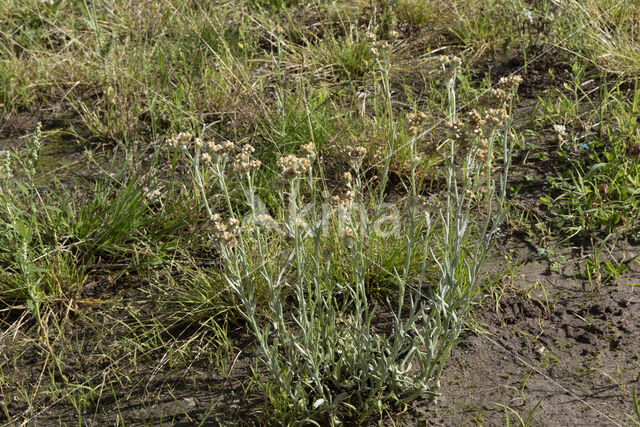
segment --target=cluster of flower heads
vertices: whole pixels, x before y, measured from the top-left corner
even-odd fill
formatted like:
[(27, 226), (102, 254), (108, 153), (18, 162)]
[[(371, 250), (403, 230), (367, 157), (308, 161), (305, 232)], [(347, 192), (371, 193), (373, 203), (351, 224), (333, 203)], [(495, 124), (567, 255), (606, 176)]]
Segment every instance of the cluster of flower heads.
[(175, 148), (179, 148), (186, 147), (191, 144), (193, 140), (193, 136), (191, 132), (185, 131), (187, 132), (181, 132), (171, 138), (167, 139), (167, 143), (170, 147)]
[(362, 145), (350, 144), (342, 148), (341, 152), (348, 158), (349, 163), (354, 169), (358, 170), (364, 158), (367, 154), (367, 149)]
[[(190, 132), (182, 132), (167, 140), (167, 144), (173, 148), (178, 148), (186, 150), (192, 143), (201, 150), (200, 160), (205, 163), (209, 163), (221, 160), (226, 160), (231, 157), (236, 149), (235, 145), (229, 141), (225, 141), (218, 143), (212, 140), (204, 141), (199, 138), (194, 138)], [(261, 162), (250, 158), (255, 149), (252, 145), (245, 144), (237, 153), (233, 159), (233, 169), (240, 172), (248, 172), (261, 166)]]
[(351, 187), (353, 179), (352, 174), (348, 171), (343, 173), (342, 178), (344, 182), (347, 186), (349, 188)]
[(566, 127), (563, 125), (555, 125), (553, 126), (555, 133), (556, 131), (556, 138), (558, 142), (559, 143), (560, 143), (564, 142), (564, 138), (566, 135)]
[(210, 219), (213, 224), (213, 236), (216, 241), (222, 243), (230, 245), (235, 245), (235, 235), (237, 230), (240, 223), (238, 219), (234, 218), (229, 218), (225, 220), (221, 215), (216, 213), (212, 215)]
[(359, 146), (352, 145), (354, 146), (348, 146), (347, 149), (347, 153), (351, 158), (355, 159), (359, 159), (361, 160), (367, 154), (367, 150), (365, 147), (358, 145)]
[(282, 176), (288, 180), (298, 176), (307, 171), (311, 167), (311, 163), (309, 159), (303, 157), (299, 157), (293, 154), (291, 154), (286, 156), (282, 157), (277, 160), (276, 165), (282, 169)]
[(303, 145), (302, 145), (299, 150), (299, 155), (309, 159), (310, 161), (314, 160), (316, 156), (315, 151), (315, 146), (316, 145), (311, 142), (308, 143)]
[(462, 61), (458, 56), (453, 56), (443, 55), (438, 58), (441, 66), (444, 71), (447, 78), (451, 78), (455, 73), (455, 71), (462, 65)]
[[(354, 187), (354, 177), (350, 171), (347, 171), (342, 174), (341, 179), (342, 184), (346, 186), (347, 190), (343, 196), (337, 195), (333, 195), (328, 199), (331, 206), (332, 206), (341, 210), (345, 209), (351, 205), (354, 201), (357, 191)], [(363, 147), (358, 147), (363, 149)]]
[(504, 122), (509, 117), (505, 108), (488, 108), (483, 115), (474, 108), (466, 114), (468, 118), (466, 122), (459, 119), (454, 122), (447, 122), (446, 125), (449, 128), (453, 138), (457, 143), (460, 150), (464, 153), (472, 147), (476, 148), (476, 157), (481, 161), (485, 161), (488, 152), (489, 142), (488, 138), (485, 134), (485, 125), (489, 123), (496, 126)]
[(289, 180), (294, 178), (309, 170), (311, 167), (311, 162), (316, 158), (315, 150), (315, 146), (313, 143), (309, 143), (302, 146), (299, 150), (299, 156), (292, 154), (281, 157), (277, 160), (276, 165), (282, 169), (282, 175), (285, 180)]
[(475, 108), (467, 113), (465, 121), (459, 119), (454, 122), (447, 122), (446, 124), (449, 129), (453, 139), (457, 142), (459, 149), (464, 153), (472, 147), (476, 149), (476, 156), (478, 160), (485, 161), (488, 153), (489, 142), (486, 132), (487, 125), (492, 129), (504, 123), (509, 117), (508, 112), (505, 106), (519, 85), (523, 81), (519, 75), (501, 78), (496, 88), (492, 90), (490, 97), (491, 100), (499, 105), (497, 108), (486, 108), (482, 113)]
[(507, 77), (502, 77), (498, 82), (497, 87), (493, 88), (492, 89), (489, 97), (491, 102), (501, 106), (508, 102), (513, 94), (517, 89), (523, 80), (521, 76), (517, 75), (512, 75)]
[(415, 113), (407, 113), (405, 117), (410, 126), (409, 129), (409, 133), (413, 135), (417, 134), (419, 126), (425, 125), (424, 124), (428, 118), (428, 117), (425, 113), (421, 112)]
[(348, 207), (350, 205), (352, 196), (353, 196), (353, 192), (350, 190), (346, 192), (344, 197), (340, 197), (339, 195), (333, 195), (330, 200), (330, 204), (335, 207), (339, 209), (344, 209)]
[(253, 223), (257, 226), (263, 228), (273, 228), (277, 227), (277, 223), (276, 222), (271, 215), (267, 214), (259, 214), (253, 218)]
[(236, 156), (234, 163), (234, 169), (239, 172), (250, 172), (251, 170), (259, 168), (261, 165), (261, 161), (253, 159), (255, 160), (250, 159), (251, 154), (255, 151), (254, 147), (248, 144), (245, 144), (240, 151)]
[[(389, 42), (385, 40), (377, 40), (377, 37), (375, 33), (370, 32), (366, 34), (366, 39), (374, 45), (369, 51), (375, 56), (379, 55), (380, 51), (388, 50), (391, 46)], [(394, 40), (399, 37), (399, 33), (396, 31), (390, 31), (388, 35), (390, 40)]]
[(511, 75), (509, 76), (500, 78), (498, 84), (498, 85), (504, 89), (510, 90), (513, 89), (517, 89), (522, 82), (523, 82), (523, 78), (519, 75)]
[[(229, 141), (225, 141), (221, 143), (216, 143), (212, 140), (204, 142), (198, 138), (195, 139), (195, 144), (202, 149), (209, 150), (202, 153), (202, 159), (206, 161), (212, 161), (212, 156), (219, 157), (224, 157), (228, 155), (234, 148), (234, 144)], [(205, 158), (204, 154), (209, 154)]]

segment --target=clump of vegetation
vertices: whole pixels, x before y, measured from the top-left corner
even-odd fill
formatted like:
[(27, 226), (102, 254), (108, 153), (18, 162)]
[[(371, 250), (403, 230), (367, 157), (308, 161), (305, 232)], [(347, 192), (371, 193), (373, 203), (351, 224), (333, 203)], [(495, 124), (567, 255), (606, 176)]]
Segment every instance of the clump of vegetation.
[[(640, 135), (637, 130), (640, 95), (636, 84), (623, 90), (619, 84), (610, 89), (604, 81), (599, 92), (599, 105), (590, 100), (582, 87), (584, 80), (584, 67), (574, 64), (571, 83), (566, 85), (566, 90), (556, 93), (555, 102), (549, 97), (540, 103), (540, 115), (545, 126), (552, 125), (558, 154), (568, 162), (558, 176), (549, 177), (553, 193), (544, 199), (557, 215), (552, 223), (569, 236), (579, 235), (583, 237), (601, 234), (606, 236), (617, 230), (627, 231), (637, 236), (640, 231), (636, 213), (640, 207)], [(588, 109), (583, 112), (578, 110), (583, 105)]]
[[(329, 419), (334, 423), (345, 416), (361, 418), (392, 403), (408, 402), (417, 396), (437, 392), (440, 373), (479, 290), (479, 273), (495, 234), (506, 213), (505, 188), (510, 155), (509, 101), (521, 80), (515, 77), (502, 80), (492, 94), (497, 108), (487, 107), (483, 115), (474, 109), (467, 120), (459, 120), (455, 106), (455, 84), (459, 58), (445, 58), (443, 63), (449, 107), (448, 118), (453, 135), (440, 144), (447, 189), (440, 209), (422, 210), (416, 172), (423, 159), (418, 150), (419, 135), (423, 130), (425, 114), (408, 114), (410, 170), (408, 195), (395, 207), (397, 215), (389, 217), (393, 229), (381, 236), (380, 220), (390, 213), (385, 197), (389, 162), (396, 149), (393, 136), (385, 154), (386, 164), (377, 186), (366, 185), (362, 165), (366, 147), (347, 146), (351, 167), (342, 174), (347, 191), (344, 196), (328, 197), (324, 169), (313, 141), (301, 146), (298, 153), (280, 157), (275, 165), (280, 171), (274, 184), (278, 200), (270, 210), (258, 197), (256, 175), (263, 162), (253, 158), (254, 148), (248, 144), (238, 148), (231, 142), (218, 143), (181, 133), (169, 141), (171, 147), (185, 156), (209, 218), (211, 239), (217, 243), (222, 263), (221, 277), (239, 302), (238, 308), (256, 340), (259, 356), (267, 372), (262, 383), (277, 420)], [(371, 298), (372, 270), (382, 270), (390, 276), (390, 293), (378, 303)], [(369, 255), (383, 250), (380, 246), (399, 248), (399, 255), (392, 263), (378, 264)], [(469, 196), (475, 194), (482, 185), (485, 192), (478, 207), (486, 219), (479, 218)], [(494, 156), (499, 156), (504, 164), (497, 189), (493, 180)], [(220, 211), (214, 213), (208, 200), (211, 194), (218, 194)], [(378, 325), (375, 318), (382, 313), (392, 313), (390, 324)], [(229, 194), (233, 192), (244, 195), (244, 204), (238, 206)], [(437, 266), (439, 280), (432, 283), (427, 270)]]

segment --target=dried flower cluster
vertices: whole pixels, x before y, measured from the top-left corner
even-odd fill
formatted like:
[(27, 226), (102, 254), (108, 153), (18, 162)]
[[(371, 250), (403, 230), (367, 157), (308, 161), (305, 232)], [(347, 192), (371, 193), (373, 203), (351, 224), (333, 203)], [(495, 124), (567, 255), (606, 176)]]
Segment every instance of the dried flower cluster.
[(456, 71), (462, 64), (462, 60), (457, 56), (453, 56), (443, 55), (438, 58), (441, 66), (445, 73), (445, 77), (450, 78), (454, 75)]
[(489, 108), (485, 115), (485, 119), (496, 125), (500, 124), (508, 118), (508, 113), (506, 109), (502, 108)]
[(510, 100), (512, 95), (517, 91), (517, 89), (523, 80), (521, 76), (517, 75), (513, 75), (506, 77), (502, 77), (498, 82), (497, 87), (491, 90), (489, 98), (490, 102), (496, 105), (502, 106)]
[(238, 227), (240, 223), (236, 218), (229, 218), (225, 220), (222, 216), (216, 213), (211, 216), (211, 220), (213, 224), (214, 238), (218, 242), (233, 246), (235, 243), (235, 234)]
[(202, 150), (207, 150), (206, 155), (201, 155), (201, 159), (206, 160), (206, 159), (211, 160), (215, 157), (225, 155), (233, 150), (234, 144), (229, 141), (225, 141), (219, 144), (212, 140), (204, 141), (200, 138), (195, 138), (191, 132), (186, 131), (179, 133), (171, 138), (167, 139), (167, 145), (173, 148), (178, 148), (187, 149), (192, 143), (198, 148)]
[(349, 146), (348, 145), (347, 150), (348, 155), (352, 158), (358, 159), (362, 159), (367, 154), (367, 150), (365, 147), (361, 146)]
[(499, 83), (498, 81), (498, 86), (504, 89), (509, 91), (512, 90), (517, 89), (522, 82), (523, 82), (523, 78), (519, 75), (511, 75), (509, 76), (500, 78)]
[(343, 209), (348, 207), (351, 201), (353, 194), (351, 191), (347, 191), (344, 198), (339, 197), (341, 196), (336, 195), (332, 196), (330, 200), (331, 205), (339, 209)]
[(458, 119), (456, 122), (447, 122), (446, 125), (449, 128), (451, 136), (457, 143), (458, 149), (464, 153), (472, 148), (475, 149), (476, 157), (479, 161), (485, 161), (488, 155), (489, 141), (490, 134), (497, 127), (501, 126), (509, 117), (507, 109), (505, 107), (517, 89), (522, 80), (520, 76), (501, 77), (497, 88), (493, 89), (489, 97), (493, 105), (498, 105), (498, 108), (488, 107), (482, 112), (474, 108), (466, 114), (465, 120)]
[(459, 141), (463, 141), (465, 125), (465, 123), (459, 119), (454, 122), (449, 121), (445, 122), (445, 126), (449, 129), (451, 134), (454, 139)]
[(497, 104), (497, 105), (501, 105), (509, 101), (510, 96), (509, 95), (504, 89), (500, 88), (492, 88), (490, 94), (490, 98), (491, 102)]
[(342, 177), (345, 184), (349, 187), (351, 187), (352, 182), (353, 178), (350, 172), (348, 171), (344, 173)]
[(285, 180), (289, 180), (302, 174), (311, 168), (311, 162), (316, 158), (315, 145), (311, 142), (310, 142), (301, 146), (298, 152), (299, 156), (292, 154), (281, 157), (277, 160), (276, 165), (282, 169), (282, 176)]
[(310, 143), (305, 144), (300, 147), (299, 152), (298, 152), (300, 156), (305, 157), (311, 161), (313, 161), (314, 160), (316, 156), (315, 151), (315, 146), (312, 142), (308, 142)]
[[(377, 41), (377, 37), (376, 34), (369, 32), (366, 36), (367, 40), (373, 44), (373, 47), (369, 50), (374, 56), (378, 56), (382, 50), (388, 50), (391, 46), (388, 41), (384, 40)], [(392, 40), (398, 38), (398, 32), (393, 31), (388, 34)]]
[(429, 117), (425, 113), (421, 112), (415, 113), (407, 113), (405, 117), (410, 126), (409, 131), (410, 134), (414, 135), (418, 133), (418, 127), (423, 125)]
[(267, 214), (261, 214), (254, 217), (253, 222), (256, 226), (263, 228), (272, 228), (277, 227), (277, 225), (275, 221), (271, 215)]
[[(230, 157), (235, 150), (235, 145), (229, 141), (225, 141), (218, 143), (212, 140), (204, 141), (200, 138), (194, 138), (190, 132), (182, 132), (167, 140), (167, 144), (171, 147), (186, 150), (192, 143), (201, 151), (200, 156), (200, 161), (207, 164), (213, 162), (223, 161)], [(246, 143), (234, 158), (233, 165), (234, 170), (240, 172), (248, 172), (261, 166), (260, 160), (252, 160), (251, 155), (256, 149), (252, 146)]]
[(245, 144), (237, 155), (235, 159), (233, 168), (237, 171), (246, 173), (261, 166), (261, 161), (257, 160), (251, 160), (250, 158), (251, 154), (255, 151), (254, 147), (248, 144)]
[(193, 135), (189, 131), (185, 132), (182, 132), (167, 140), (167, 143), (170, 147), (177, 148), (187, 147), (193, 140)]
[(218, 144), (211, 140), (212, 141), (208, 141), (205, 145), (209, 150), (212, 153), (217, 155), (221, 155), (227, 152), (229, 152), (234, 148), (234, 144), (233, 143), (229, 141), (225, 141), (220, 144)]
[(295, 155), (292, 154), (282, 157), (277, 160), (276, 165), (282, 169), (282, 175), (284, 179), (289, 180), (294, 178), (309, 170), (311, 166), (311, 162), (308, 158), (304, 157), (299, 157)]
[(352, 144), (348, 144), (340, 148), (341, 154), (346, 157), (346, 159), (351, 167), (358, 171), (360, 168), (364, 159), (368, 152), (367, 148), (361, 145), (354, 143)]

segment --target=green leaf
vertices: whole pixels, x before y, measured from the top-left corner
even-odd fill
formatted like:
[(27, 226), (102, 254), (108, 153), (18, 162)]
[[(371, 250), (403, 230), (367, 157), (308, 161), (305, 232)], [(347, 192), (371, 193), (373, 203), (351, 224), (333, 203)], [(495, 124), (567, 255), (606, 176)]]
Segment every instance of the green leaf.
[(54, 206), (52, 206), (46, 205), (48, 206), (43, 206), (43, 209), (54, 212), (60, 214), (62, 213), (62, 210)]
[(24, 194), (28, 194), (29, 190), (19, 181), (16, 181), (16, 184), (19, 190)]
[(608, 163), (597, 163), (591, 167), (587, 173), (584, 178), (587, 179), (596, 172), (600, 169), (608, 165)]

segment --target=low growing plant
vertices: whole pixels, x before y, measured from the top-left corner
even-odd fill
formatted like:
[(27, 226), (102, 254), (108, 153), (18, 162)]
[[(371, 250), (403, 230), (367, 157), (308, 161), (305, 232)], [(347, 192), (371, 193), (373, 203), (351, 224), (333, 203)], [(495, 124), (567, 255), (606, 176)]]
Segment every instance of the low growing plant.
[[(209, 218), (208, 231), (219, 253), (223, 280), (231, 291), (256, 342), (258, 356), (265, 370), (261, 381), (273, 414), (281, 422), (336, 422), (345, 417), (364, 417), (391, 404), (403, 404), (423, 394), (436, 395), (441, 371), (459, 335), (479, 287), (480, 271), (494, 236), (506, 214), (505, 194), (510, 158), (511, 133), (508, 113), (511, 91), (521, 82), (517, 77), (503, 79), (491, 95), (498, 107), (472, 111), (463, 119), (458, 117), (455, 102), (455, 87), (458, 58), (445, 58), (442, 65), (447, 76), (448, 120), (451, 137), (440, 145), (439, 154), (443, 159), (446, 190), (438, 205), (427, 207), (418, 191), (415, 172), (422, 160), (418, 148), (426, 116), (416, 112), (407, 115), (411, 136), (409, 143), (411, 169), (408, 190), (402, 202), (391, 205), (385, 200), (388, 167), (384, 167), (377, 189), (366, 185), (362, 165), (366, 147), (350, 146), (345, 148), (351, 160), (349, 170), (344, 172), (345, 194), (331, 196), (323, 172), (323, 165), (312, 142), (303, 145), (297, 153), (284, 156), (275, 163), (280, 172), (273, 186), (278, 202), (269, 211), (257, 196), (257, 174), (262, 162), (253, 158), (254, 147), (247, 144), (241, 147), (228, 141), (219, 143), (182, 133), (170, 139), (170, 146), (185, 157)], [(375, 301), (371, 296), (371, 271), (385, 271), (390, 290)], [(388, 247), (401, 245), (400, 262), (379, 266), (371, 255)], [(393, 137), (386, 150), (386, 166), (398, 148)], [(494, 156), (502, 159), (498, 185), (493, 177)], [(241, 204), (230, 194), (243, 194)], [(218, 198), (211, 202), (208, 196), (215, 193)], [(210, 206), (224, 206), (218, 213)]]

